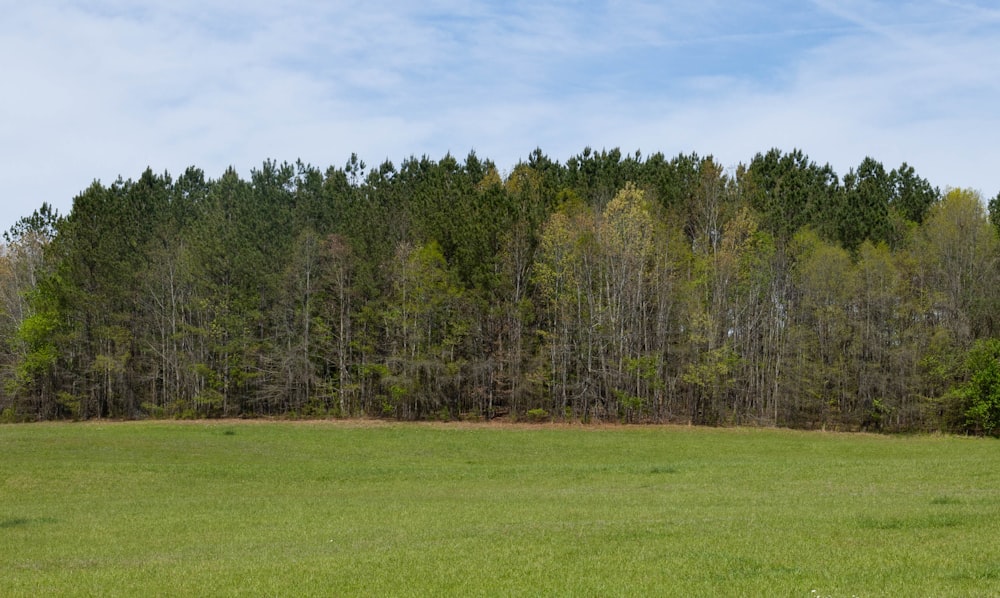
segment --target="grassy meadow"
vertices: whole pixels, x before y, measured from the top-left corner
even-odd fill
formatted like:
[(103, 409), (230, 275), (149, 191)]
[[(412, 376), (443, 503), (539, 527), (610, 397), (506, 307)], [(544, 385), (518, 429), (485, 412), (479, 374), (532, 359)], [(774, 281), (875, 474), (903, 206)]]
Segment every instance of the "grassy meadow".
[(666, 427), (584, 427), (310, 422), (144, 422), (0, 425), (0, 594), (7, 596), (73, 595), (572, 596), (1000, 596), (1000, 443), (994, 440), (938, 436), (893, 437), (779, 430)]

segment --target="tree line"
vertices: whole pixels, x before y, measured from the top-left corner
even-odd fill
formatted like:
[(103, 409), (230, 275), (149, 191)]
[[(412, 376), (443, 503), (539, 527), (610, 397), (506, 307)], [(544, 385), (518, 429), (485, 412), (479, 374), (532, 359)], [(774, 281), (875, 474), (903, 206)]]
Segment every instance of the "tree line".
[(137, 179), (93, 184), (75, 198), (70, 213), (62, 217), (46, 204), (8, 230), (0, 257), (0, 409), (5, 420), (253, 416), (521, 419), (768, 425), (897, 431), (936, 430), (991, 434), (1000, 431), (1000, 196), (986, 204), (976, 191), (936, 189), (906, 164), (891, 170), (869, 157), (842, 177), (797, 151), (771, 150), (728, 170), (709, 157), (587, 150), (560, 164), (537, 149), (506, 173), (477, 156), (409, 159), (370, 168), (355, 155), (340, 169), (266, 161), (245, 180), (232, 168), (213, 180), (193, 166), (176, 178), (147, 169)]

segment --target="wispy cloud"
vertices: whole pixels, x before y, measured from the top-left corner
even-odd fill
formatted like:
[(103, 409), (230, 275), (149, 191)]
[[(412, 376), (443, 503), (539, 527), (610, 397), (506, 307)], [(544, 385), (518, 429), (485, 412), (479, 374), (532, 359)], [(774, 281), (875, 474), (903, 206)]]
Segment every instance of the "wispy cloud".
[(303, 159), (318, 165), (341, 164), (355, 151), (370, 163), (424, 153), (436, 158), (448, 151), (462, 156), (472, 148), (507, 169), (537, 146), (561, 161), (586, 146), (711, 154), (731, 166), (771, 147), (800, 147), (818, 161), (829, 161), (842, 173), (869, 154), (893, 167), (906, 160), (937, 185), (973, 186), (992, 196), (1000, 189), (997, 104), (1000, 92), (1000, 11), (984, 1), (848, 2), (729, 2), (718, 0), (572, 2), (400, 2), (344, 3), (182, 0), (141, 4), (116, 0), (44, 1), (10, 6), (0, 24), (0, 53), (7, 91), (0, 96), (3, 159), (0, 163), (0, 225), (5, 227), (46, 200), (67, 212), (71, 198), (95, 178), (135, 177), (147, 166), (176, 173), (194, 163), (216, 177), (230, 164), (245, 172), (266, 158)]

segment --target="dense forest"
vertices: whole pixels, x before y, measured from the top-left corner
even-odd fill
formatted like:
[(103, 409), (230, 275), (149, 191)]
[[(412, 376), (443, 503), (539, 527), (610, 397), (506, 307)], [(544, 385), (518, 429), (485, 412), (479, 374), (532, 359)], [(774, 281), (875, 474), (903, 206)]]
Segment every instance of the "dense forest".
[(148, 170), (137, 179), (90, 185), (63, 217), (44, 205), (5, 234), (0, 266), (0, 409), (4, 420), (253, 416), (514, 419), (764, 425), (895, 431), (936, 430), (983, 434), (1000, 433), (1000, 196), (987, 204), (976, 191), (935, 189), (906, 163), (891, 171), (869, 157), (841, 177), (797, 151), (772, 150), (729, 170), (708, 157), (586, 150), (561, 164), (537, 150), (507, 173), (477, 156), (410, 159), (371, 168), (354, 156), (340, 169), (266, 161), (245, 180), (232, 168), (214, 180), (192, 167), (176, 178)]

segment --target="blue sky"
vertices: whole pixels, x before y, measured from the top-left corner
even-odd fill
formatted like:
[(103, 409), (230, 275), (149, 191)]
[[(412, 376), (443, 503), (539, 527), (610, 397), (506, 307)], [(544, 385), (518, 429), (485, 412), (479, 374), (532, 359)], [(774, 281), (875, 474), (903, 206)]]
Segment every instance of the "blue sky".
[(891, 168), (906, 160), (937, 187), (971, 187), (992, 198), (1000, 191), (1000, 10), (992, 0), (858, 1), (854, 0), (738, 1), (545, 1), (471, 2), (453, 0), (348, 2), (221, 0), (129, 2), (125, 0), (37, 1), (7, 5), (0, 23), (0, 111), (0, 226), (4, 230), (45, 201), (67, 214), (74, 196), (96, 179), (137, 178), (147, 166), (176, 175), (192, 164), (216, 178), (230, 165), (245, 174), (268, 158), (340, 166), (355, 152), (370, 165), (414, 155), (465, 157), (471, 149), (507, 171), (536, 147), (560, 162), (588, 147), (674, 154), (695, 151), (731, 168), (772, 147), (800, 148), (818, 163), (828, 162), (842, 175), (869, 155)]

